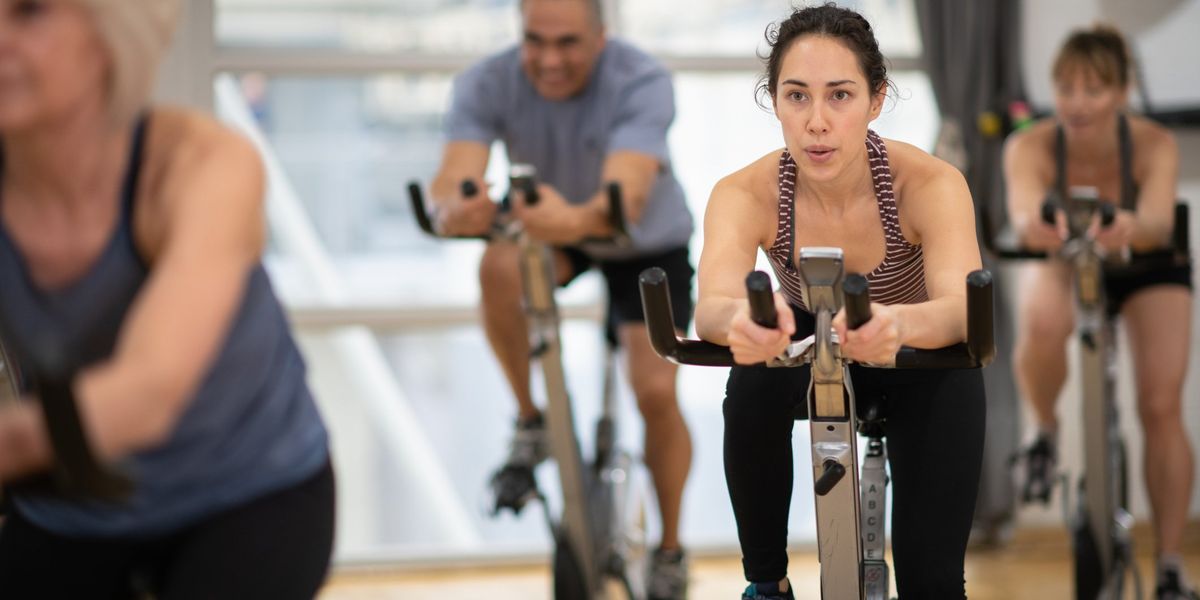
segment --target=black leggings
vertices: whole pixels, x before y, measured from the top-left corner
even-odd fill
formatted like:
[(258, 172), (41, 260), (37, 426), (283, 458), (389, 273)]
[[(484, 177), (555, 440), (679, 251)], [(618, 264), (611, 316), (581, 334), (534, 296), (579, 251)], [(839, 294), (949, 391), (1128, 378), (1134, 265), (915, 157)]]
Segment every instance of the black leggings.
[[(886, 439), (893, 494), (891, 528), (895, 577), (900, 598), (964, 599), (964, 557), (975, 505), (983, 451), (985, 408), (982, 376), (978, 370), (906, 371), (854, 367), (850, 371), (860, 417), (869, 402), (878, 402), (886, 419)], [(780, 581), (787, 573), (787, 522), (793, 486), (792, 432), (796, 405), (805, 406), (810, 368), (733, 367), (730, 373), (723, 410), (725, 421), (724, 450), (725, 473), (738, 528), (745, 575), (749, 582)], [(804, 453), (803, 464), (809, 464), (809, 455)]]
[(121, 599), (139, 597), (139, 592), (150, 591), (161, 600), (213, 598), (251, 598), (312, 599), (324, 581), (331, 555), (334, 527), (334, 477), (328, 464), (318, 474), (297, 485), (218, 514), (177, 533), (145, 540), (76, 538), (53, 534), (25, 520), (18, 510), (11, 512), (0, 528), (0, 598), (82, 598)]

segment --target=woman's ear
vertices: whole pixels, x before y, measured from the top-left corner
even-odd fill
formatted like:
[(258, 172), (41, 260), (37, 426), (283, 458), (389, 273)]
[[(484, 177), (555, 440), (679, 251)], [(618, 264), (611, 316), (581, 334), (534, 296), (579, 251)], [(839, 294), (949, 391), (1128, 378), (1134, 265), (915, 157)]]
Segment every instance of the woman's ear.
[(870, 108), (870, 119), (873, 120), (877, 118), (881, 113), (883, 105), (886, 99), (887, 85), (885, 82), (873, 95), (872, 94)]

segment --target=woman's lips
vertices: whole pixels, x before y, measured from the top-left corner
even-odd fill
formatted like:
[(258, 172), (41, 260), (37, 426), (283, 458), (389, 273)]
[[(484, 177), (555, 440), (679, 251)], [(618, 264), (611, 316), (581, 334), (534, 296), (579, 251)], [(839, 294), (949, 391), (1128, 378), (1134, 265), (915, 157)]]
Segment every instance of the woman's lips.
[(805, 148), (804, 152), (808, 156), (809, 160), (815, 163), (823, 163), (829, 161), (834, 153), (834, 149), (822, 146), (812, 146)]

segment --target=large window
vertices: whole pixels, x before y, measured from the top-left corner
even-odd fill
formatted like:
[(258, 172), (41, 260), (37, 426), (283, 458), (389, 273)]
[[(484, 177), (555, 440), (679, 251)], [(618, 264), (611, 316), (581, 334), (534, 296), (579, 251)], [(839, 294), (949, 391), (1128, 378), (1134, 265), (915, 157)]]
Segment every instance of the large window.
[[(768, 24), (786, 17), (790, 11), (790, 3), (777, 0), (697, 0), (685, 3), (679, 2), (623, 2), (618, 5), (620, 30), (640, 45), (654, 51), (683, 55), (714, 54), (748, 56), (764, 48), (764, 33)], [(903, 0), (852, 0), (838, 3), (856, 10), (868, 18), (877, 34), (882, 50), (886, 55), (912, 57), (920, 54), (921, 48), (912, 2)]]
[(316, 48), (346, 50), (358, 52), (442, 53), (461, 53), (476, 54), (493, 50), (513, 40), (518, 26), (512, 0), (216, 0), (216, 39), (220, 45), (268, 48)]
[[(409, 180), (427, 181), (437, 168), (442, 146), (440, 128), (455, 70), (517, 39), (516, 0), (214, 0), (215, 38), (209, 68), (225, 87), (217, 109), (259, 131), (274, 165), (271, 200), (291, 208), (273, 211), (270, 269), (276, 286), (295, 319), (319, 401), (331, 430), (340, 485), (338, 561), (544, 552), (550, 543), (539, 513), (531, 509), (520, 520), (486, 518), (483, 508), (488, 475), (504, 454), (514, 412), (510, 393), (476, 322), (478, 242), (436, 242), (420, 234), (410, 213), (405, 187)], [(669, 138), (675, 167), (698, 223), (716, 179), (783, 144), (777, 121), (755, 103), (763, 27), (788, 13), (789, 1), (765, 0), (609, 1), (610, 34), (624, 36), (659, 56), (676, 74), (677, 118)], [(695, 439), (696, 453), (684, 511), (683, 535), (693, 546), (733, 548), (737, 542), (720, 463), (722, 369), (684, 368), (680, 377), (681, 404)], [(938, 113), (927, 78), (917, 69), (920, 49), (910, 0), (874, 0), (852, 3), (870, 16), (893, 65), (897, 91), (874, 126), (881, 134), (930, 148), (937, 130)], [(603, 346), (596, 321), (603, 283), (588, 275), (559, 297), (576, 316), (564, 326), (565, 364), (585, 449), (598, 406)], [(812, 498), (797, 494), (790, 529), (795, 539), (813, 543)], [(622, 387), (623, 440), (640, 448), (641, 425), (628, 390)], [(796, 456), (806, 456), (807, 427), (796, 428)], [(539, 473), (554, 503), (553, 465)], [(496, 148), (492, 179), (501, 180), (503, 148)], [(808, 479), (806, 460), (797, 460), (797, 482)], [(702, 241), (699, 230), (693, 242), (695, 259)]]

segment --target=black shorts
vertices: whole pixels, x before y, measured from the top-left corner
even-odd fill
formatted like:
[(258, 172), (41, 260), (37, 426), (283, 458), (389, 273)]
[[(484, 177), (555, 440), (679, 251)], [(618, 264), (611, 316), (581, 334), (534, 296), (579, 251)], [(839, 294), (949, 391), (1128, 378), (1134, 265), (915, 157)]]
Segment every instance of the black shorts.
[(621, 324), (645, 322), (638, 281), (641, 272), (652, 267), (661, 267), (668, 277), (673, 318), (676, 330), (687, 331), (692, 315), (692, 281), (694, 270), (689, 259), (689, 249), (685, 246), (659, 253), (618, 260), (594, 260), (579, 249), (571, 247), (559, 248), (569, 260), (572, 271), (564, 286), (594, 265), (599, 267), (607, 283), (608, 297), (608, 308), (606, 318), (606, 336), (610, 344), (617, 345), (617, 329)]
[(1106, 301), (1106, 312), (1110, 318), (1119, 315), (1124, 303), (1138, 291), (1155, 285), (1178, 285), (1193, 290), (1191, 261), (1180, 263), (1173, 260), (1174, 255), (1168, 252), (1157, 252), (1148, 254), (1134, 255), (1129, 266), (1106, 267), (1104, 274)]
[(313, 599), (325, 579), (333, 546), (335, 501), (334, 474), (328, 464), (304, 481), (214, 515), (177, 532), (153, 538), (97, 538), (64, 536), (49, 532), (23, 518), (19, 509), (11, 511), (0, 529), (0, 596), (7, 598), (141, 598), (148, 592), (161, 600), (213, 598)]

